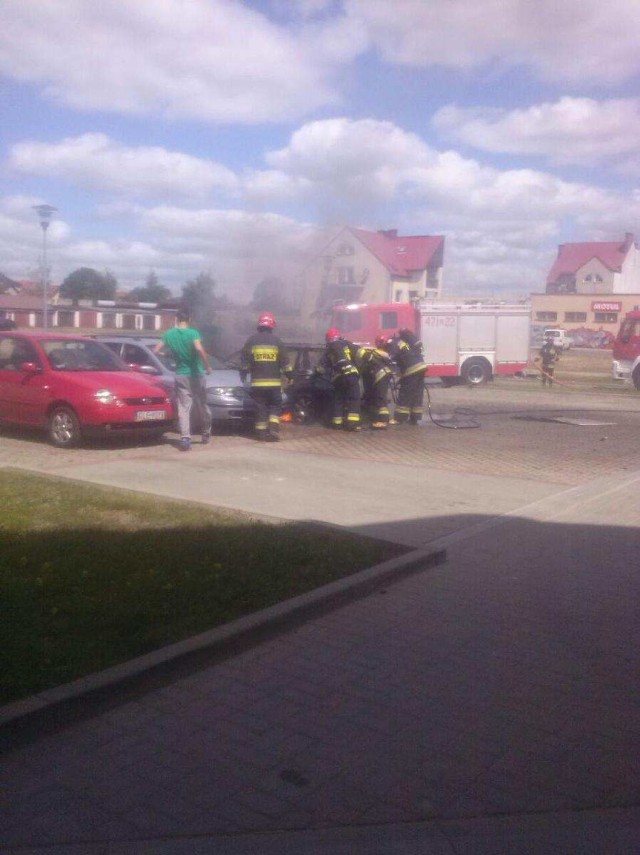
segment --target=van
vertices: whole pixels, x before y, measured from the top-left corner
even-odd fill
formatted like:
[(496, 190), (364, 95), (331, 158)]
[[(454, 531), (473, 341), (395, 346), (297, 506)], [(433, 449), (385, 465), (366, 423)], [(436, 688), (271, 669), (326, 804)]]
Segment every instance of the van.
[(562, 350), (566, 350), (570, 349), (572, 343), (570, 338), (567, 336), (567, 332), (563, 329), (545, 329), (544, 334), (544, 339), (551, 337), (554, 345)]

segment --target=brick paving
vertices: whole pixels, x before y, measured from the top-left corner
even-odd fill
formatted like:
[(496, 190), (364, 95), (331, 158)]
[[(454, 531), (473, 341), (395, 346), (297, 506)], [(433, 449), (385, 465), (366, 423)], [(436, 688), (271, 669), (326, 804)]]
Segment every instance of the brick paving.
[[(462, 434), (423, 427), (397, 441), (395, 437), (339, 437), (331, 452), (355, 460), (368, 447), (367, 460), (410, 463), (426, 444), (427, 468), (442, 455), (442, 465), (469, 472), (469, 489), (487, 454), (503, 475), (554, 478), (559, 485), (582, 485), (534, 507), (525, 518), (514, 514), (493, 527), (457, 533), (448, 544), (448, 563), (393, 585), (232, 658), (175, 681), (7, 753), (0, 769), (0, 790), (3, 794), (0, 842), (3, 847), (144, 839), (432, 821), (485, 817), (637, 806), (640, 793), (640, 701), (637, 652), (640, 647), (638, 549), (639, 494), (636, 413), (617, 411), (614, 428), (597, 429), (519, 422), (517, 439), (504, 417), (486, 415), (492, 426)], [(281, 446), (293, 454), (326, 442), (322, 430), (291, 429)], [(513, 445), (501, 453), (469, 447), (491, 432)], [(157, 448), (88, 450), (81, 454), (156, 456)], [(222, 441), (240, 453), (248, 439), (226, 436)], [(19, 440), (10, 437), (0, 442), (0, 459)]]

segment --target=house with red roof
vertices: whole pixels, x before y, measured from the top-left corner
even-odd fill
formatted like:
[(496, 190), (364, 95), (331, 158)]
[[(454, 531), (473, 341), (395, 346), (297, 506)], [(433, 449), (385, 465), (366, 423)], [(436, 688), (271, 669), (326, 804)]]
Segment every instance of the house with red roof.
[(547, 277), (546, 294), (574, 293), (591, 294), (622, 293), (640, 293), (640, 251), (632, 233), (626, 233), (624, 241), (575, 243), (561, 244), (558, 248), (557, 257)]
[(611, 347), (621, 321), (626, 313), (640, 305), (640, 250), (632, 233), (627, 233), (623, 241), (590, 242), (561, 244), (547, 278), (545, 292), (531, 295), (534, 340), (541, 341), (546, 328), (564, 329), (575, 346), (596, 347)]
[(404, 302), (430, 297), (435, 299), (441, 295), (444, 246), (444, 236), (399, 236), (397, 230), (370, 231), (351, 227), (343, 227), (331, 238), (306, 267), (303, 274), (303, 293), (300, 309), (301, 319), (325, 317), (334, 305), (355, 302), (371, 303)]

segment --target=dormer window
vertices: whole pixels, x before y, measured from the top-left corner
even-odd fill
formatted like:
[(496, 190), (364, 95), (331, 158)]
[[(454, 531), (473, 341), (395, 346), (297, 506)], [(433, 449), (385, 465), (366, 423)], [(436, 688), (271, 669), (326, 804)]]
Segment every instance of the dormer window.
[(405, 254), (408, 250), (407, 246), (401, 245), (403, 246), (398, 246), (395, 251), (399, 254)]
[(338, 246), (336, 253), (339, 256), (349, 256), (354, 254), (354, 248), (351, 244), (343, 243)]

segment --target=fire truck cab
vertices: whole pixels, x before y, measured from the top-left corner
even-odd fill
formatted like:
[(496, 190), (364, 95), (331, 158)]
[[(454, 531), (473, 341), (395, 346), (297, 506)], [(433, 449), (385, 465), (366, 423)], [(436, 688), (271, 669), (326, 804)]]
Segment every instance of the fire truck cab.
[(640, 310), (629, 311), (623, 320), (614, 343), (613, 352), (613, 378), (628, 383), (633, 383), (636, 389), (640, 391)]

